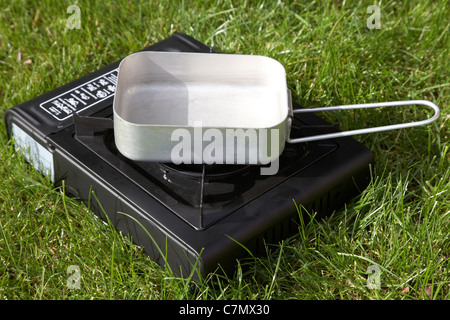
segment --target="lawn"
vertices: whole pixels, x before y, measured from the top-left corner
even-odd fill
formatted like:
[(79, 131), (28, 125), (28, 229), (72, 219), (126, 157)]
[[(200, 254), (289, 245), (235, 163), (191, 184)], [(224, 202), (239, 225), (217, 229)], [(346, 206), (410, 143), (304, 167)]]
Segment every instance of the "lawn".
[[(186, 33), (220, 52), (264, 55), (278, 60), (286, 68), (288, 85), (296, 102), (309, 107), (402, 100), (424, 99), (432, 101), (441, 108), (441, 117), (431, 125), (354, 137), (374, 151), (376, 161), (372, 169), (372, 183), (359, 196), (326, 219), (300, 224), (297, 234), (279, 244), (267, 245), (266, 255), (239, 260), (235, 275), (228, 277), (213, 273), (197, 283), (175, 276), (149, 259), (142, 250), (97, 218), (84, 206), (64, 193), (28, 165), (7, 140), (4, 123), (0, 124), (0, 170), (3, 181), (0, 185), (0, 299), (346, 299), (450, 299), (450, 245), (448, 238), (450, 227), (450, 190), (449, 23), (449, 1), (182, 1), (174, 2), (140, 1), (0, 1), (0, 114), (12, 107), (60, 86), (178, 32)], [(418, 107), (387, 110), (358, 110), (323, 114), (330, 122), (339, 121), (343, 130), (423, 119), (428, 114)], [(74, 3), (80, 10), (79, 28), (69, 28), (66, 20), (73, 21), (75, 12), (66, 9)], [(374, 3), (378, 5), (380, 26), (374, 25), (376, 11), (372, 11)], [(70, 282), (77, 271), (81, 282)], [(307, 216), (315, 213), (301, 211)], [(74, 274), (70, 266), (77, 266)]]

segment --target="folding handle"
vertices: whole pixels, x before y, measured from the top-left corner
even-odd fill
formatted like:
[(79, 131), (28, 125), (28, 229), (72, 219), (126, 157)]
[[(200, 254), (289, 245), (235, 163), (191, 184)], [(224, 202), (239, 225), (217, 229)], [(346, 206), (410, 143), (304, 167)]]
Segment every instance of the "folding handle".
[[(315, 112), (358, 109), (399, 106), (414, 105), (424, 105), (434, 110), (434, 115), (428, 119), (407, 123), (403, 123), (383, 126), (346, 131), (305, 137), (292, 139), (288, 136), (287, 143), (298, 143), (333, 138), (337, 138), (354, 135), (385, 131), (425, 125), (434, 121), (439, 117), (440, 111), (439, 107), (430, 101), (422, 100), (411, 100), (409, 101), (386, 102), (376, 103), (360, 104), (336, 106), (319, 108), (305, 109), (297, 109), (293, 110), (293, 113), (306, 113)], [(290, 123), (293, 120), (289, 118)]]

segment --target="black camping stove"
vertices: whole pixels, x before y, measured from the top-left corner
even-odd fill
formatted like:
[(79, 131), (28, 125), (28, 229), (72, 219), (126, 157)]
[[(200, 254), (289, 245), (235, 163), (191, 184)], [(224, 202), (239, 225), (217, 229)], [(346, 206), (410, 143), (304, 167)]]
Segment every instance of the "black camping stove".
[[(300, 206), (320, 216), (326, 216), (360, 193), (369, 184), (369, 164), (374, 160), (371, 151), (351, 138), (343, 138), (298, 144), (288, 144), (279, 160), (279, 171), (274, 175), (260, 175), (260, 165), (176, 165), (169, 163), (135, 162), (123, 157), (115, 147), (113, 129), (112, 106), (119, 61), (103, 68), (7, 111), (5, 117), (8, 134), (14, 138), (16, 149), (28, 147), (24, 155), (30, 163), (60, 186), (64, 180), (66, 192), (88, 204), (93, 212), (112, 223), (117, 230), (131, 237), (154, 260), (163, 266), (166, 262), (176, 274), (188, 275), (195, 269), (197, 278), (218, 269), (227, 272), (233, 272), (237, 258), (246, 256), (246, 249), (257, 255), (265, 250), (265, 243), (275, 243), (297, 232)], [(203, 52), (212, 54), (210, 48), (185, 34), (176, 34), (143, 50)], [(336, 131), (336, 127), (328, 124), (312, 113), (294, 117), (291, 136), (296, 137)]]

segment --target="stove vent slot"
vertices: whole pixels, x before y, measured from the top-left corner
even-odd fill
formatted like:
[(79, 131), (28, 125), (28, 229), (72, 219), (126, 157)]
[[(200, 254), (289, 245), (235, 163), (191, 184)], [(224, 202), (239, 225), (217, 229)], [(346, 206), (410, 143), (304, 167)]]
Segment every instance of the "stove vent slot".
[[(298, 232), (299, 224), (299, 219), (298, 214), (296, 211), (292, 215), (267, 230), (263, 234), (252, 241), (247, 247), (252, 252), (256, 255), (264, 255), (266, 252), (266, 244), (274, 244), (282, 240), (294, 235)], [(336, 187), (319, 198), (307, 205), (304, 205), (306, 211), (315, 215), (316, 218), (325, 216), (330, 213), (334, 207), (335, 203), (340, 201), (341, 194), (338, 187)], [(308, 219), (307, 214), (305, 213), (304, 219)]]
[(278, 243), (278, 242), (291, 236), (298, 232), (298, 215), (296, 211), (295, 214), (293, 214), (284, 220), (270, 228), (265, 232), (256, 238), (247, 245), (247, 247), (253, 254), (258, 256), (266, 254), (266, 245)]

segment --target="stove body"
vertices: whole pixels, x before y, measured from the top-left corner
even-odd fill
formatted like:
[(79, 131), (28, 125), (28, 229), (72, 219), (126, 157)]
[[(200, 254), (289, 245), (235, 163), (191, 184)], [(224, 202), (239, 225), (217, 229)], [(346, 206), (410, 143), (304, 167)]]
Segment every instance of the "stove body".
[[(143, 248), (150, 258), (162, 265), (168, 265), (175, 274), (187, 276), (193, 272), (196, 279), (219, 269), (227, 274), (234, 271), (236, 259), (247, 256), (247, 249), (256, 255), (264, 252), (266, 243), (275, 243), (297, 232), (299, 217), (297, 207), (301, 206), (321, 217), (329, 214), (360, 193), (370, 182), (369, 167), (373, 160), (373, 152), (350, 137), (300, 144), (287, 144), (280, 159), (278, 172), (274, 175), (260, 175), (260, 166), (214, 165), (175, 165), (168, 163), (134, 162), (122, 156), (115, 147), (112, 117), (112, 106), (119, 61), (56, 89), (8, 110), (4, 116), (8, 135), (14, 139), (17, 148), (27, 148), (26, 159), (57, 185), (64, 183), (66, 193), (83, 201), (95, 214), (112, 223), (114, 227)], [(170, 37), (143, 50), (200, 52), (213, 55), (209, 47), (184, 34), (175, 34)], [(305, 114), (300, 118), (295, 116), (292, 127), (291, 137), (332, 132), (338, 129), (313, 114)]]

